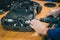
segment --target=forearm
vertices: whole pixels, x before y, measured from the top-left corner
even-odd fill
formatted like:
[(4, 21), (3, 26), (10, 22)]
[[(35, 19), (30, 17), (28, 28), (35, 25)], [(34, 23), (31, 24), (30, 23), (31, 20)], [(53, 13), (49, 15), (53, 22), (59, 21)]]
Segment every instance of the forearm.
[(51, 38), (55, 39), (59, 39), (60, 35), (60, 28), (56, 28), (54, 29), (48, 29), (47, 34), (48, 37)]

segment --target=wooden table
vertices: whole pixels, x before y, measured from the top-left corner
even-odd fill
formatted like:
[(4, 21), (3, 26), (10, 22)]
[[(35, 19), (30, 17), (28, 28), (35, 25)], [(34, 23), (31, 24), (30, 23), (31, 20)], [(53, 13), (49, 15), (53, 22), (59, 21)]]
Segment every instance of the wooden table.
[[(42, 38), (42, 35), (40, 35), (35, 32), (19, 32), (7, 31), (2, 28), (2, 25), (0, 25), (0, 40), (42, 40), (43, 36)], [(38, 19), (42, 18), (46, 16), (50, 9), (53, 9), (58, 8), (58, 7), (60, 3), (55, 3), (57, 4), (56, 7), (52, 8), (45, 7), (44, 4), (45, 3), (47, 2), (39, 1), (35, 1), (41, 4), (42, 5), (42, 9), (41, 13), (40, 13), (35, 17)], [(7, 12), (4, 14), (0, 15), (0, 19), (7, 14)], [(43, 23), (43, 25), (47, 26), (47, 23)]]

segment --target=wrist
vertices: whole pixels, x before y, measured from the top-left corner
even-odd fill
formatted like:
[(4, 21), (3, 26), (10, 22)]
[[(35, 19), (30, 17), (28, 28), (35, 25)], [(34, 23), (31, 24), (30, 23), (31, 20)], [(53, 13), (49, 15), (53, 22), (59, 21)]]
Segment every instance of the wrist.
[(49, 29), (53, 30), (55, 28), (45, 28), (43, 32), (44, 33), (42, 34), (47, 36), (47, 33)]
[(42, 35), (47, 35), (47, 33), (49, 28), (44, 28), (42, 32)]

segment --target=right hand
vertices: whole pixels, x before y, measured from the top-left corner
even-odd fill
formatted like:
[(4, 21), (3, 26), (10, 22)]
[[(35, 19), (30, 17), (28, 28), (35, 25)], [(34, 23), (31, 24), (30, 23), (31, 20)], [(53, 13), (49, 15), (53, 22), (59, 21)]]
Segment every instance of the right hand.
[(46, 15), (49, 16), (51, 15), (54, 16), (55, 18), (59, 15), (60, 11), (60, 6), (59, 8), (52, 10), (54, 9), (50, 10), (50, 12)]

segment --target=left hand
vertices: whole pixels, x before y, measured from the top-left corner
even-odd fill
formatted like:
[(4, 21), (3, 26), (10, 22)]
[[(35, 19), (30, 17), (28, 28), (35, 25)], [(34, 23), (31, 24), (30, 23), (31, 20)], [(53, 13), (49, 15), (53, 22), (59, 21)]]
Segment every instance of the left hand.
[(38, 20), (34, 19), (30, 22), (30, 26), (38, 33), (43, 34), (41, 35), (46, 35), (47, 33), (48, 28), (47, 28)]

